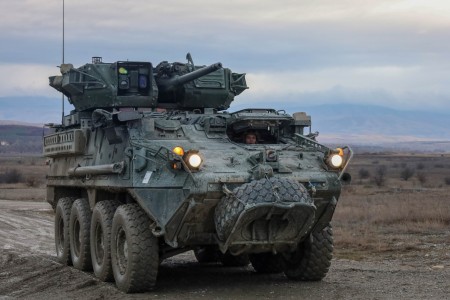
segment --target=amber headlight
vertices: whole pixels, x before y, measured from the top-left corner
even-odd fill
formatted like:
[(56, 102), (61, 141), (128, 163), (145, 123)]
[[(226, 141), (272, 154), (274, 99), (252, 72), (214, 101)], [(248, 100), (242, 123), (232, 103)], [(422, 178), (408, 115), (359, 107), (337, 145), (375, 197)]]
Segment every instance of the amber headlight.
[(177, 146), (172, 149), (173, 153), (178, 154), (176, 155), (183, 156), (184, 154), (184, 149), (182, 147), (178, 146)]

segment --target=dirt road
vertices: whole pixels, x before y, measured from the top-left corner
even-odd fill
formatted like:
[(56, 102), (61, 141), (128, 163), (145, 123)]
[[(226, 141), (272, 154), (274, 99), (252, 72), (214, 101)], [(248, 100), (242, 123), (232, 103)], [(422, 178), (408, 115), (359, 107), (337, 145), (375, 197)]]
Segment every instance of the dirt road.
[(295, 282), (287, 280), (283, 275), (257, 275), (250, 266), (245, 268), (225, 268), (218, 265), (203, 265), (196, 262), (191, 252), (186, 253), (164, 261), (161, 266), (156, 290), (148, 293), (127, 295), (116, 289), (113, 283), (99, 282), (92, 273), (84, 273), (56, 262), (53, 237), (53, 213), (49, 205), (41, 202), (0, 200), (0, 299), (24, 298), (35, 299), (150, 299), (174, 299), (178, 298), (191, 299), (267, 299), (271, 298), (296, 299), (446, 299), (450, 292), (450, 269), (448, 261), (437, 265), (427, 263), (426, 258), (419, 255), (414, 259), (401, 260), (374, 259), (369, 261), (333, 260), (332, 267), (327, 277), (322, 282)]

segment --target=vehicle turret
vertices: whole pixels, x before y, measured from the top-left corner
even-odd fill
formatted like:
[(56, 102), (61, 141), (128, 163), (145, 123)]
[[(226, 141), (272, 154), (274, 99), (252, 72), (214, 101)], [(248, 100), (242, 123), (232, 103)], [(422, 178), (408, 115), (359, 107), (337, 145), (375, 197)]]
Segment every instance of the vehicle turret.
[(245, 74), (232, 73), (230, 69), (222, 68), (222, 63), (216, 63), (209, 66), (194, 66), (192, 59), (188, 54), (189, 62), (185, 64), (162, 62), (154, 69), (151, 62), (123, 61), (112, 63), (104, 63), (100, 57), (94, 57), (91, 63), (86, 64), (78, 68), (74, 68), (72, 64), (64, 64), (60, 66), (61, 75), (48, 77), (50, 86), (63, 93), (78, 112), (97, 109), (111, 110), (122, 107), (147, 108), (184, 109), (188, 110), (210, 108), (221, 110), (227, 109), (235, 96), (248, 88), (245, 79)]

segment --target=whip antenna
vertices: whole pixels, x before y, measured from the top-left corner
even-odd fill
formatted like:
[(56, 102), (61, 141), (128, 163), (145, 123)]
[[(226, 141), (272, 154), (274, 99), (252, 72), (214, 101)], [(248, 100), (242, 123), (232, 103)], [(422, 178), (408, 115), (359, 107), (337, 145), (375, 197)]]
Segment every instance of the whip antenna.
[[(64, 10), (64, 0), (61, 2), (63, 3), (62, 16), (62, 64), (64, 64), (65, 60), (64, 55), (65, 51), (64, 47), (65, 41), (65, 35), (64, 37), (65, 29)], [(64, 127), (64, 95), (62, 92), (62, 118), (61, 123)]]

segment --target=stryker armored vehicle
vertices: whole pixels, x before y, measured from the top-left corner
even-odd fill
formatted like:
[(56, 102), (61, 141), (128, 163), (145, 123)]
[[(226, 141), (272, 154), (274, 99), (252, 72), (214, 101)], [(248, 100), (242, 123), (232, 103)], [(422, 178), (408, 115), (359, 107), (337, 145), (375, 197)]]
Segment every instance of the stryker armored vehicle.
[[(226, 111), (235, 97), (248, 88), (244, 74), (237, 74), (217, 63), (207, 66), (195, 66), (189, 53), (186, 63), (161, 62), (154, 67), (150, 62), (120, 61), (106, 64), (98, 57), (78, 69), (67, 63), (60, 66), (61, 75), (50, 77), (50, 86), (64, 94), (75, 109), (63, 119), (62, 125), (48, 124), (54, 131), (44, 137), (43, 153), (50, 161), (47, 179), (47, 200), (55, 211), (55, 240), (57, 257), (60, 262), (85, 271), (92, 270), (101, 281), (114, 281), (119, 289), (125, 292), (140, 292), (154, 288), (161, 260), (192, 249), (199, 263), (220, 262), (226, 266), (244, 266), (251, 263), (257, 273), (283, 273), (291, 280), (321, 280), (327, 273), (331, 262), (333, 247), (331, 220), (341, 191), (341, 184), (351, 178), (345, 170), (353, 154), (349, 146), (332, 149), (317, 142), (311, 130), (311, 118), (303, 112), (290, 114), (272, 109), (246, 109), (231, 113)], [(244, 143), (250, 135), (252, 143)]]

